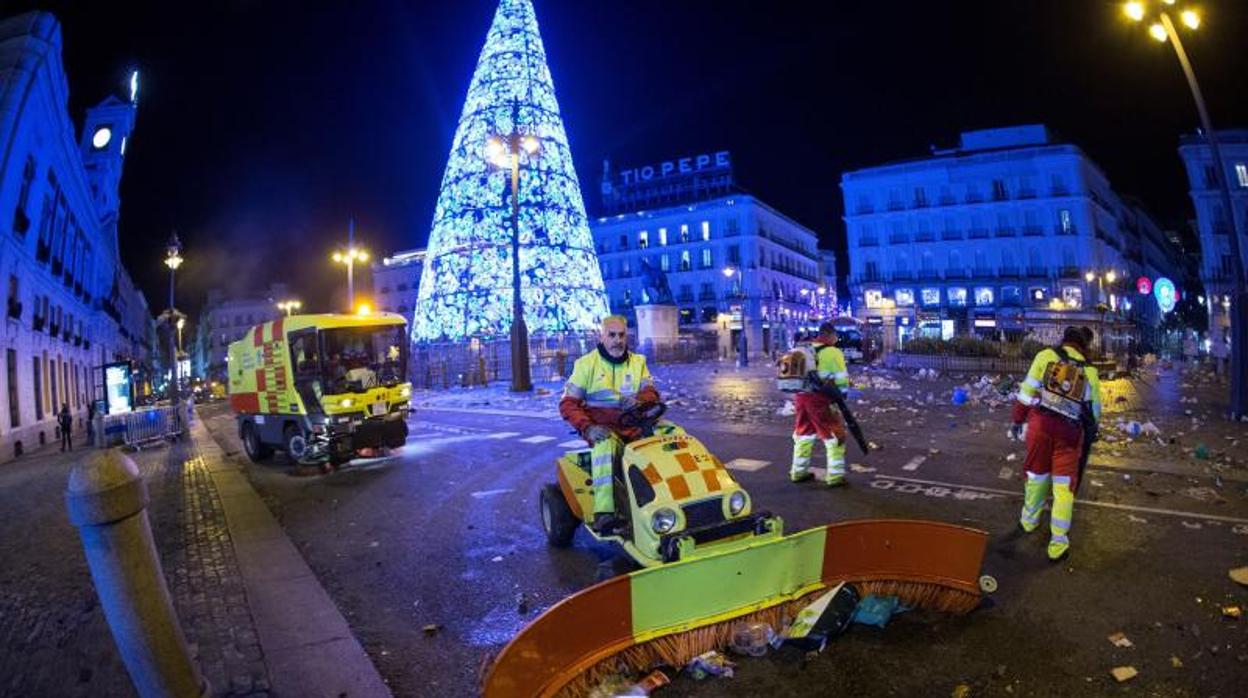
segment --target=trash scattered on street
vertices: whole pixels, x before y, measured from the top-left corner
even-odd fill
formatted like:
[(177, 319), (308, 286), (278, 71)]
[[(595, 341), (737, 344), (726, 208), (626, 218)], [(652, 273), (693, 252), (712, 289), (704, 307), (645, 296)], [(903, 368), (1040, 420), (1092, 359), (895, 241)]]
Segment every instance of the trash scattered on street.
[(1115, 646), (1127, 648), (1135, 646), (1130, 639), (1128, 639), (1124, 633), (1120, 631), (1110, 635), (1107, 639)]
[(808, 651), (821, 651), (828, 640), (837, 637), (846, 630), (859, 603), (859, 597), (854, 588), (842, 583), (820, 596), (800, 611), (792, 623), (782, 631), (777, 640)]
[(865, 473), (876, 472), (878, 468), (865, 466), (855, 463), (849, 464), (849, 468), (851, 472), (860, 473)]
[(861, 600), (853, 613), (851, 620), (856, 623), (884, 628), (893, 615), (909, 610), (901, 606), (898, 598), (894, 596), (882, 597), (874, 595), (868, 595)]
[(1120, 683), (1125, 682), (1137, 676), (1139, 672), (1132, 666), (1120, 666), (1112, 669), (1111, 673), (1116, 680)]
[(1231, 605), (1229, 606), (1223, 606), (1221, 609), (1223, 617), (1228, 619), (1237, 620), (1242, 617), (1242, 608), (1237, 605)]
[(970, 698), (971, 690), (968, 684), (957, 684), (954, 688), (951, 694), (951, 698)]
[(795, 406), (793, 401), (789, 400), (784, 403), (776, 412), (776, 416), (793, 416), (795, 413)]
[(1199, 530), (1203, 528), (1201, 523), (1197, 522), (1181, 521), (1182, 525), (1186, 528), (1190, 530)]
[(694, 658), (684, 669), (696, 680), (701, 680), (709, 676), (719, 676), (733, 678), (735, 664), (720, 652), (712, 650)]
[(1015, 469), (1010, 467), (1002, 467), (998, 474), (998, 478), (1002, 480), (1009, 480), (1014, 478)]
[(751, 623), (737, 623), (732, 629), (730, 646), (733, 651), (739, 654), (758, 657), (765, 655), (775, 635), (774, 631), (769, 624), (760, 622)]
[(1248, 566), (1235, 568), (1228, 571), (1228, 574), (1231, 579), (1241, 585), (1248, 586)]
[(431, 624), (427, 624), (422, 627), (422, 630), (426, 636), (430, 636), (438, 632), (442, 627), (440, 624), (432, 623)]
[(605, 678), (587, 694), (587, 698), (614, 698), (619, 695), (625, 695), (624, 692), (630, 690), (633, 684), (627, 677), (619, 674), (613, 674)]
[(1170, 661), (1173, 668), (1183, 668), (1183, 663), (1178, 656), (1170, 656)]
[(629, 686), (622, 692), (615, 694), (617, 696), (648, 696), (659, 688), (670, 684), (671, 680), (663, 671), (656, 668), (639, 681)]
[(1006, 461), (1009, 462), (1013, 462), (1017, 460), (1017, 454), (1013, 453), (1011, 453), (1006, 456)]

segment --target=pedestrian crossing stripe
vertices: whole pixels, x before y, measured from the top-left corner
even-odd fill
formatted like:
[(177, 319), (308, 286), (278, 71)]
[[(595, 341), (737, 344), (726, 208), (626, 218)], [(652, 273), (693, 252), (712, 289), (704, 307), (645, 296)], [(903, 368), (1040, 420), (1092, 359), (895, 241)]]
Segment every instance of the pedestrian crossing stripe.
[(577, 449), (586, 448), (587, 446), (586, 442), (582, 439), (572, 439), (558, 444), (558, 448), (571, 449)]
[(523, 443), (536, 444), (554, 440), (556, 437), (542, 435), (538, 435), (518, 440)]
[(498, 432), (486, 435), (484, 438), (490, 439), (494, 439), (498, 440), (510, 438), (516, 436), (520, 434), (519, 432)]

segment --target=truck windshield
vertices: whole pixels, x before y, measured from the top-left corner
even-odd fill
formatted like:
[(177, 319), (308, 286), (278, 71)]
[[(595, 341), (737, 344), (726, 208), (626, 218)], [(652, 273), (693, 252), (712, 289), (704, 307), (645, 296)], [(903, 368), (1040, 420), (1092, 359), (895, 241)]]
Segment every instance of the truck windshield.
[(353, 392), (362, 392), (378, 386), (393, 386), (405, 381), (406, 353), (407, 338), (404, 325), (387, 325), (375, 327), (341, 328), (322, 331), (326, 393), (335, 394)]

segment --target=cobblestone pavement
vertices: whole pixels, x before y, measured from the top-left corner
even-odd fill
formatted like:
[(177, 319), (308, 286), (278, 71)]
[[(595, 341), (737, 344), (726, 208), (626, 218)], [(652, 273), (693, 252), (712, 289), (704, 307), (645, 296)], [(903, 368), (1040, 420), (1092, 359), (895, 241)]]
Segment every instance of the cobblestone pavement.
[[(87, 451), (62, 454), (49, 448), (0, 467), (0, 510), (9, 528), (0, 539), (0, 672), (0, 696), (130, 696), (135, 695), (97, 599), (76, 530), (70, 524), (64, 510), (64, 489), (71, 468)], [(190, 444), (177, 444), (130, 454), (147, 480), (151, 502), (149, 510), (155, 540), (188, 643), (216, 696), (268, 695), (269, 680), (236, 564), (219, 499), (203, 461)]]

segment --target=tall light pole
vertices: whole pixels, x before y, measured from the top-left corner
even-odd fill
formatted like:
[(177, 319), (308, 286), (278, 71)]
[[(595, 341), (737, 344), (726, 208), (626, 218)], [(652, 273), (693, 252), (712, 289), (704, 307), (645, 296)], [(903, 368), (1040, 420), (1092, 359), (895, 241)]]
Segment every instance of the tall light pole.
[(522, 155), (529, 163), (536, 158), (540, 149), (540, 142), (535, 136), (521, 132), (518, 125), (519, 108), (517, 102), (513, 102), (512, 117), (512, 131), (507, 134), (490, 136), (485, 147), (485, 158), (499, 169), (510, 169), (511, 216), (512, 288), (513, 297), (511, 330), (510, 335), (512, 374), (511, 390), (517, 392), (532, 390), (529, 360), (529, 346), (527, 325), (524, 316), (521, 286), (519, 251), (519, 174)]
[(176, 405), (178, 401), (178, 368), (177, 347), (174, 346), (175, 340), (174, 332), (178, 314), (175, 305), (175, 286), (176, 272), (185, 259), (181, 256), (182, 246), (174, 230), (167, 245), (164, 263), (170, 270), (169, 303), (167, 318), (169, 332), (170, 380), (167, 390), (170, 403)]
[(1240, 224), (1232, 203), (1227, 173), (1214, 128), (1193, 69), (1171, 16), (1175, 11), (1183, 25), (1194, 31), (1201, 25), (1201, 18), (1195, 9), (1179, 9), (1177, 0), (1163, 0), (1146, 4), (1143, 0), (1134, 0), (1123, 5), (1125, 14), (1133, 21), (1141, 22), (1149, 16), (1150, 4), (1155, 12), (1156, 19), (1149, 27), (1149, 35), (1160, 42), (1170, 41), (1182, 68), (1197, 108), (1206, 140), (1209, 145), (1223, 206), (1230, 222), (1229, 239), (1230, 252), (1233, 262), (1233, 301), (1228, 313), (1231, 326), (1232, 339), (1230, 369), (1230, 418), (1237, 421), (1248, 414), (1248, 295), (1243, 257), (1240, 246)]
[(287, 317), (290, 317), (297, 310), (301, 309), (301, 302), (297, 300), (287, 300), (276, 303), (276, 307), (280, 310), (284, 311)]
[(1105, 283), (1113, 284), (1117, 279), (1117, 273), (1112, 270), (1102, 272), (1091, 271), (1085, 272), (1085, 280), (1090, 283), (1095, 279), (1098, 288), (1097, 301), (1095, 308), (1100, 314), (1100, 352), (1103, 359), (1105, 355), (1105, 327), (1106, 315), (1110, 307), (1105, 301)]
[(348, 313), (355, 313), (353, 269), (356, 262), (366, 262), (369, 258), (369, 254), (366, 249), (354, 245), (354, 217), (349, 220), (349, 232), (347, 246), (343, 249), (335, 251), (332, 256), (333, 262), (344, 264), (347, 269), (348, 293)]
[(748, 367), (749, 362), (748, 353), (747, 319), (748, 311), (748, 303), (743, 290), (743, 279), (739, 274), (739, 270), (732, 266), (728, 266), (722, 270), (725, 277), (734, 280), (732, 294), (741, 301), (741, 327), (737, 345), (737, 366), (742, 367)]

